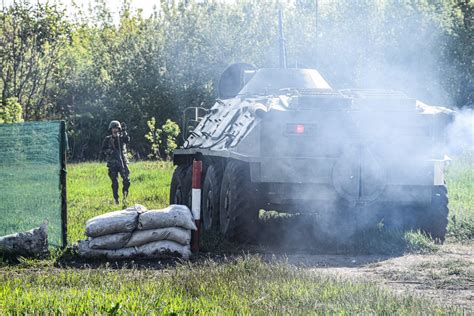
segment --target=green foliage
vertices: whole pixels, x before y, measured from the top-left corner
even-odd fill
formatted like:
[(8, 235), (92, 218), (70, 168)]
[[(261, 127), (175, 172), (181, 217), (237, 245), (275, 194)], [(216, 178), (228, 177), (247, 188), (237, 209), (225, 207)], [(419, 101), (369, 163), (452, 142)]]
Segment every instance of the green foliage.
[(162, 127), (161, 129), (163, 133), (164, 136), (166, 137), (164, 151), (166, 155), (166, 156), (168, 160), (171, 156), (173, 152), (177, 147), (176, 139), (180, 133), (180, 129), (178, 124), (175, 122), (169, 119), (167, 119), (165, 123)]
[(23, 121), (22, 116), (22, 108), (21, 106), (15, 98), (12, 97), (5, 100), (5, 104), (1, 103), (0, 104), (0, 124), (7, 123), (16, 123), (21, 122)]
[(0, 13), (0, 19), (2, 27), (0, 34), (0, 102), (6, 105), (6, 100), (13, 97), (23, 106), (23, 113), (25, 120), (60, 117), (64, 115), (62, 105), (57, 104), (56, 94), (61, 88), (62, 77), (60, 59), (63, 51), (68, 44), (70, 32), (70, 23), (66, 21), (64, 11), (53, 5), (37, 3), (33, 6), (26, 0), (16, 1)]
[(147, 158), (156, 159), (160, 159), (160, 156), (159, 149), (162, 142), (161, 139), (162, 129), (157, 128), (156, 124), (156, 120), (153, 116), (148, 122), (147, 120), (147, 125), (149, 129), (149, 131), (145, 136), (145, 138), (149, 141), (150, 145), (150, 153)]
[(472, 44), (474, 40), (474, 1), (465, 0), (448, 1), (453, 6), (448, 11), (449, 16), (446, 20), (450, 22), (450, 27), (445, 29), (444, 42), (442, 46), (441, 59), (444, 63), (443, 72), (446, 76), (443, 81), (445, 89), (454, 100), (455, 104), (459, 106), (474, 107), (474, 92), (472, 88), (474, 85), (474, 65), (473, 61), (474, 55), (474, 45)]
[(162, 128), (157, 128), (156, 124), (156, 120), (153, 116), (147, 123), (149, 130), (145, 137), (148, 141), (150, 146), (150, 153), (147, 158), (156, 159), (161, 159), (161, 157), (168, 159), (170, 158), (172, 153), (177, 147), (176, 140), (180, 132), (179, 125), (175, 122), (169, 119), (160, 127)]

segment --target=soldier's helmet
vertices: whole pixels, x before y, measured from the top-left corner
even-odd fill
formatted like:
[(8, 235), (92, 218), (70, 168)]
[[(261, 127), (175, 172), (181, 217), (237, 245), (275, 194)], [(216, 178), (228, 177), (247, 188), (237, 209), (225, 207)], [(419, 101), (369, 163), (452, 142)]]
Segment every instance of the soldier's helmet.
[(109, 125), (109, 128), (108, 129), (110, 130), (115, 127), (115, 128), (119, 128), (120, 129), (121, 127), (120, 122), (116, 120), (112, 120)]

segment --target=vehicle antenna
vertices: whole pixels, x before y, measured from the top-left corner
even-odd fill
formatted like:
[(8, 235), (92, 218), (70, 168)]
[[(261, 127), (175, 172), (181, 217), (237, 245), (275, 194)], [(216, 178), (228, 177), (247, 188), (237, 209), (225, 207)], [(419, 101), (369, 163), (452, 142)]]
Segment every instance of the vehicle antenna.
[(285, 40), (283, 34), (283, 14), (281, 9), (279, 9), (278, 23), (279, 35), (279, 41), (280, 63), (280, 67), (286, 69), (287, 67), (286, 49), (285, 44)]

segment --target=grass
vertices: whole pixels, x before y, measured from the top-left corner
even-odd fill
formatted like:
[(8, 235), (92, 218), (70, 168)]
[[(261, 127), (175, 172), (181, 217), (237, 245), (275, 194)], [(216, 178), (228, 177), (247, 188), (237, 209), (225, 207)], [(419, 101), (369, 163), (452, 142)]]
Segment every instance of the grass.
[(432, 286), (437, 288), (460, 289), (467, 289), (472, 285), (472, 281), (474, 278), (474, 268), (469, 260), (457, 259), (453, 259), (440, 262), (423, 262), (414, 267), (415, 270), (424, 271), (431, 279)]
[(408, 253), (415, 254), (425, 254), (437, 252), (441, 247), (429, 236), (422, 232), (418, 231), (384, 230), (372, 229), (367, 231), (361, 232), (355, 235), (348, 246), (342, 249), (342, 253), (363, 254), (375, 254), (400, 255)]
[(0, 273), (0, 311), (6, 314), (138, 314), (280, 314), (406, 314), (461, 314), (458, 310), (437, 306), (427, 301), (409, 295), (398, 296), (372, 283), (352, 282), (325, 276), (283, 263), (268, 263), (256, 256), (246, 256), (236, 260), (222, 263), (209, 260), (201, 264), (182, 264), (172, 270), (145, 270), (136, 269), (114, 270), (107, 268), (92, 270), (62, 270), (54, 269), (35, 271), (4, 271)]
[[(306, 269), (279, 262), (267, 262), (257, 256), (241, 255), (234, 259), (212, 259), (190, 263), (184, 263), (158, 270), (129, 267), (115, 270), (104, 264), (95, 269), (57, 268), (54, 261), (22, 260), (16, 267), (0, 263), (0, 314), (240, 314), (450, 314), (463, 313), (450, 307), (440, 306), (411, 295), (398, 295), (371, 282), (354, 282), (326, 276)], [(85, 163), (68, 165), (68, 240), (70, 244), (84, 238), (83, 231), (88, 218), (123, 207), (114, 205), (106, 167), (101, 163)], [(131, 183), (129, 204), (141, 203), (150, 208), (159, 208), (168, 205), (168, 191), (173, 167), (170, 163), (152, 162), (131, 163)], [(459, 235), (459, 222), (468, 223), (474, 218), (473, 183), (474, 167), (463, 161), (451, 166), (448, 175), (451, 211), (450, 234), (456, 239)], [(406, 242), (417, 251), (425, 252), (433, 246), (423, 235), (412, 233)], [(446, 268), (446, 275), (456, 276), (460, 273), (459, 264), (453, 264)], [(461, 236), (472, 237), (470, 230)], [(61, 252), (57, 251), (54, 258), (61, 257)]]
[(450, 219), (448, 227), (448, 236), (460, 241), (470, 240), (474, 239), (474, 153), (470, 153), (456, 159), (449, 167), (447, 171), (447, 180), (449, 200)]
[(399, 265), (395, 264), (380, 271), (387, 279), (394, 281), (404, 281), (417, 283), (426, 288), (450, 290), (467, 290), (472, 289), (472, 281), (474, 278), (474, 268), (471, 260), (462, 256), (451, 256), (427, 256), (419, 258), (416, 261), (412, 261), (406, 265)]
[(411, 231), (404, 234), (404, 238), (406, 242), (406, 251), (412, 253), (422, 253), (420, 254), (428, 253), (432, 253), (437, 251), (440, 249), (440, 245), (436, 244), (430, 237), (418, 231), (414, 232)]

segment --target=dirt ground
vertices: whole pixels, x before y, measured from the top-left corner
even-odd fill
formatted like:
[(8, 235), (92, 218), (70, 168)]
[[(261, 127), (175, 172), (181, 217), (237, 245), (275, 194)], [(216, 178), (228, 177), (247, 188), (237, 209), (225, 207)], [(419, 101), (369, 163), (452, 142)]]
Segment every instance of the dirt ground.
[(401, 294), (410, 293), (430, 299), (440, 304), (454, 305), (464, 310), (465, 314), (474, 314), (474, 244), (466, 244), (446, 243), (438, 252), (430, 254), (409, 254), (397, 256), (369, 255), (349, 255), (293, 254), (280, 257), (290, 263), (305, 267), (310, 271), (326, 273), (347, 279), (369, 281), (373, 281)]

